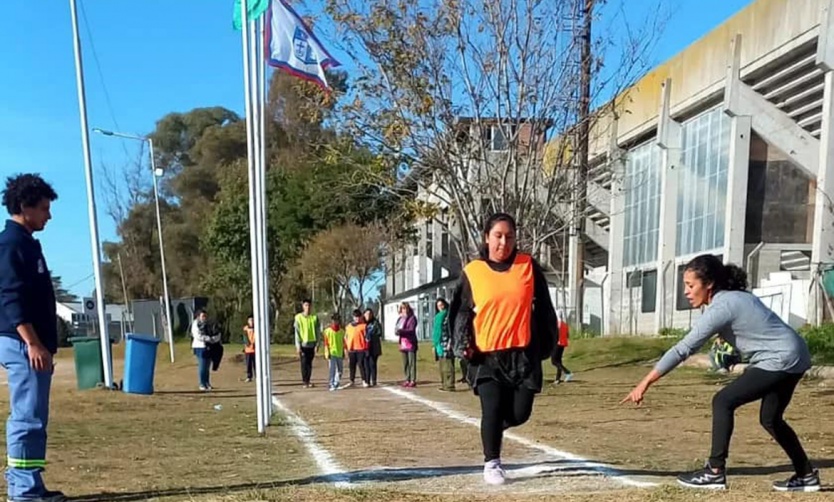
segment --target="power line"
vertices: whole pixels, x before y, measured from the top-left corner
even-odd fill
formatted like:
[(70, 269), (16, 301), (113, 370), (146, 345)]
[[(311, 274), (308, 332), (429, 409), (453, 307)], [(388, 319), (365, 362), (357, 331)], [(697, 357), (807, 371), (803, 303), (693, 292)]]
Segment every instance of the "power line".
[(88, 280), (93, 277), (94, 273), (92, 273), (82, 279), (79, 280), (70, 285), (66, 286), (64, 286), (64, 289), (69, 290), (74, 287)]
[[(118, 122), (105, 80), (99, 58), (96, 50), (93, 36), (86, 12), (83, 0), (79, 0), (82, 17), (96, 68), (102, 88), (109, 114), (116, 131), (122, 130)], [(126, 157), (130, 157), (131, 155), (126, 146), (124, 141), (120, 141)]]

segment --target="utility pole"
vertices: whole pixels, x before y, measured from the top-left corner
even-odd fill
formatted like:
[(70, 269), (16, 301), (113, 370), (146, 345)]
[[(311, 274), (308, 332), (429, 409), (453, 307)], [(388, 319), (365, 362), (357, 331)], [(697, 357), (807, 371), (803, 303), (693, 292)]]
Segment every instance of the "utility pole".
[(576, 115), (578, 122), (574, 133), (575, 149), (574, 165), (575, 169), (575, 185), (573, 219), (569, 245), (569, 255), (571, 259), (571, 268), (569, 272), (576, 328), (581, 329), (584, 305), (584, 280), (585, 266), (584, 247), (589, 166), (589, 144), (592, 66), (591, 33), (593, 12), (595, 0), (578, 0), (579, 21), (575, 29), (575, 35), (579, 51), (579, 88)]
[[(126, 286), (124, 271), (121, 257), (121, 253), (117, 253), (117, 259), (118, 261), (121, 280), (125, 305), (125, 308), (132, 318), (132, 308), (129, 301)], [(130, 322), (128, 322), (128, 328), (132, 331), (133, 328)], [(123, 329), (123, 339), (126, 334)]]

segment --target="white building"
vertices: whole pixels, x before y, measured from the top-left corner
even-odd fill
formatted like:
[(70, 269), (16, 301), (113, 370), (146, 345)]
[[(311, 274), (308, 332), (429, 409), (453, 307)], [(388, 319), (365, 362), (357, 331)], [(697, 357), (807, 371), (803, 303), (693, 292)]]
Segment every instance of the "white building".
[[(68, 323), (72, 330), (79, 334), (93, 334), (97, 328), (95, 309), (85, 308), (85, 300), (81, 302), (56, 302), (56, 313), (59, 318)], [(121, 339), (124, 333), (128, 332), (133, 320), (129, 310), (122, 305), (110, 304), (105, 306), (105, 315), (109, 324), (108, 328), (110, 337), (114, 339)]]
[[(583, 322), (589, 329), (609, 334), (652, 334), (669, 327), (687, 328), (698, 313), (691, 310), (682, 294), (682, 266), (697, 254), (712, 253), (747, 269), (753, 290), (794, 327), (821, 318), (828, 308), (821, 288), (810, 287), (834, 261), (834, 31), (834, 0), (757, 0), (664, 64), (658, 66), (618, 98), (618, 114), (600, 112), (591, 134), (591, 166), (585, 240), (586, 254), (597, 258), (586, 267)], [(433, 296), (452, 294), (450, 281), (460, 272), (454, 256), (444, 254), (444, 239), (437, 224), (428, 224), (420, 230), (420, 242), (393, 259), (403, 264), (389, 272), (385, 300), (386, 323), (396, 316), (394, 303), (404, 300), (432, 313)], [(568, 294), (567, 302), (556, 302), (570, 313), (573, 301)]]

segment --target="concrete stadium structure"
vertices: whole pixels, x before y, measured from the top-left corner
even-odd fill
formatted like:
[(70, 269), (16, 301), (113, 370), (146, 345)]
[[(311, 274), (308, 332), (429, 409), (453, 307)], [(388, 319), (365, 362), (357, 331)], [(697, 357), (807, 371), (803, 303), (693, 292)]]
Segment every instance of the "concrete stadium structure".
[[(830, 315), (820, 279), (834, 260), (834, 112), (834, 0), (757, 0), (671, 59), (650, 72), (616, 100), (614, 108), (599, 112), (591, 136), (591, 168), (584, 240), (587, 254), (601, 258), (586, 267), (582, 323), (589, 329), (606, 334), (653, 334), (670, 327), (687, 328), (699, 313), (691, 310), (682, 294), (681, 266), (697, 254), (712, 253), (748, 269), (754, 291), (787, 321), (796, 326)], [(433, 297), (446, 294), (458, 272), (453, 256), (443, 256), (442, 227), (429, 223), (420, 232), (420, 243), (406, 253), (404, 267), (390, 270), (384, 299), (386, 316), (393, 322), (397, 302), (404, 300), (425, 306), (424, 318), (433, 312)], [(554, 297), (565, 311), (573, 312), (575, 294), (558, 295), (554, 286)]]

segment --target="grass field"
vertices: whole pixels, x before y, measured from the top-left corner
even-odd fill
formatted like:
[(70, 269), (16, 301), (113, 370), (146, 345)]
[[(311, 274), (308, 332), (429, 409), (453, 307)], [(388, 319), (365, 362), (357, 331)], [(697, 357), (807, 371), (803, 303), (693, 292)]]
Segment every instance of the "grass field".
[[(48, 484), (82, 500), (217, 500), (240, 501), (277, 500), (323, 501), (352, 500), (457, 501), (462, 500), (545, 500), (540, 487), (551, 488), (560, 500), (606, 502), (649, 500), (681, 502), (712, 498), (730, 501), (796, 499), (769, 491), (770, 481), (791, 475), (783, 453), (758, 425), (758, 409), (753, 404), (739, 411), (731, 452), (730, 491), (715, 495), (681, 490), (671, 484), (675, 473), (699, 466), (708, 450), (711, 396), (725, 381), (698, 369), (681, 368), (651, 390), (643, 407), (619, 407), (618, 402), (672, 341), (656, 339), (577, 339), (568, 350), (566, 364), (575, 372), (577, 381), (546, 389), (538, 399), (531, 421), (516, 432), (527, 439), (615, 466), (624, 474), (660, 483), (658, 488), (638, 489), (587, 484), (565, 476), (549, 476), (539, 480), (536, 490), (524, 490), (530, 483), (511, 484), (498, 491), (482, 490), (476, 474), (439, 479), (417, 479), (410, 482), (361, 484), (342, 490), (322, 479), (319, 467), (289, 421), (278, 413), (264, 438), (256, 433), (254, 386), (242, 381), (244, 369), (235, 346), (227, 346), (227, 358), (212, 378), (217, 390), (207, 393), (197, 392), (195, 361), (186, 346), (177, 347), (177, 364), (168, 363), (166, 346), (160, 346), (155, 396), (137, 396), (101, 390), (76, 391), (70, 350), (59, 355), (50, 426)], [(462, 466), (476, 473), (481, 461), (477, 428), (451, 420), (382, 389), (348, 389), (334, 395), (324, 390), (325, 362), (318, 359), (314, 371), (315, 389), (301, 389), (291, 347), (273, 348), (276, 397), (308, 424), (320, 446), (350, 473), (386, 467), (411, 468)], [(822, 472), (824, 484), (834, 473), (834, 399), (830, 382), (806, 381), (801, 385), (787, 415)], [(428, 349), (420, 352), (419, 383), (414, 395), (470, 417), (478, 417), (478, 402), (470, 392), (442, 393), (437, 391), (438, 374)], [(402, 372), (398, 353), (386, 345), (381, 367), (381, 382), (396, 383)], [(507, 442), (507, 455), (521, 462), (532, 455), (529, 449)], [(801, 495), (802, 500), (831, 500), (833, 494)], [(114, 349), (117, 379), (120, 375), (121, 346)], [(0, 399), (0, 412), (8, 412), (6, 393)], [(477, 485), (478, 490), (464, 492), (456, 486)], [(400, 433), (402, 421), (408, 422), (408, 435)]]

